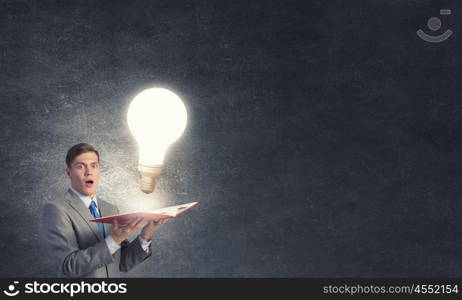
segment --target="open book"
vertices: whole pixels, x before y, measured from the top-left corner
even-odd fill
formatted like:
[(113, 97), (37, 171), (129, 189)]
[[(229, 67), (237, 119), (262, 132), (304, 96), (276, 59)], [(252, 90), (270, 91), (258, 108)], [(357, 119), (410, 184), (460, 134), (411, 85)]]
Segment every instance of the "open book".
[(98, 218), (88, 221), (93, 222), (112, 223), (116, 219), (120, 225), (127, 224), (138, 218), (142, 218), (146, 221), (158, 220), (168, 218), (173, 218), (184, 212), (189, 209), (198, 204), (198, 202), (189, 203), (175, 206), (166, 207), (147, 211), (141, 211), (132, 213), (116, 215)]

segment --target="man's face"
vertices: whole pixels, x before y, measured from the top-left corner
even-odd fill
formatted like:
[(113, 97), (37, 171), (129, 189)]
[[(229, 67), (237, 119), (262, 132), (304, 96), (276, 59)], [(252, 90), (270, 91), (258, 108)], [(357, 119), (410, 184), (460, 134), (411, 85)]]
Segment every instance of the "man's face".
[(95, 152), (87, 152), (76, 156), (72, 162), (70, 167), (66, 169), (66, 173), (70, 179), (72, 188), (73, 188), (80, 193), (92, 197), (95, 195), (96, 190), (100, 175), (99, 162), (98, 157)]

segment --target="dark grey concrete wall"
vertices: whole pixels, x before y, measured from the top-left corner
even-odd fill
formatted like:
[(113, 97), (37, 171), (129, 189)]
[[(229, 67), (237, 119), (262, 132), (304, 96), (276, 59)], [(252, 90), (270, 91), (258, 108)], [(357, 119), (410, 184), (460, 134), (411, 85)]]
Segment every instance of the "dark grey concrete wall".
[[(93, 144), (101, 151), (103, 171), (99, 194), (126, 211), (200, 201), (197, 207), (165, 225), (154, 237), (153, 257), (127, 276), (162, 277), (425, 276), (461, 276), (462, 216), (462, 164), (461, 3), (454, 1), (98, 1), (0, 1), (0, 103), (1, 161), (0, 276), (54, 276), (38, 230), (43, 203), (60, 197), (69, 185), (64, 173), (64, 155), (71, 145), (83, 141)], [(184, 100), (189, 113), (189, 124), (182, 138), (171, 148), (155, 194), (145, 195), (138, 189), (137, 149), (124, 121), (129, 102), (142, 88), (161, 86), (175, 90)], [(420, 40), (415, 33), (418, 28), (425, 29), (428, 18), (439, 15), (439, 8), (453, 9), (453, 15), (443, 17), (443, 30), (452, 29), (455, 35), (439, 45)]]

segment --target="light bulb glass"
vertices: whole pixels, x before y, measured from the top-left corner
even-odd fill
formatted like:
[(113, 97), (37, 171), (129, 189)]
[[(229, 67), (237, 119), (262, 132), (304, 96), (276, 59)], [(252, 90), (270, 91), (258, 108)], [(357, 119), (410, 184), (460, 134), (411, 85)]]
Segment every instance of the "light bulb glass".
[(181, 136), (186, 126), (187, 120), (187, 111), (181, 99), (174, 93), (166, 89), (160, 88), (151, 88), (140, 93), (134, 98), (129, 107), (127, 115), (128, 127), (139, 145), (139, 164), (146, 166), (156, 166), (163, 165), (164, 158), (167, 148)]

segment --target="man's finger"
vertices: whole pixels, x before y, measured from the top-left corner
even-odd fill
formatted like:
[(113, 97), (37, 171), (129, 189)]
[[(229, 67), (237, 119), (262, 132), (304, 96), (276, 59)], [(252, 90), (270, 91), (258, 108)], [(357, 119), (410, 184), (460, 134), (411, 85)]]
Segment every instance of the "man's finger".
[(139, 218), (141, 219), (136, 223), (134, 228), (136, 229), (140, 229), (144, 224), (142, 223), (144, 223), (144, 219), (143, 218)]
[(128, 228), (131, 232), (132, 231), (136, 228), (137, 224), (143, 220), (142, 218), (136, 218), (134, 221), (129, 224)]
[(128, 228), (132, 227), (137, 222), (139, 218), (136, 218), (132, 220), (124, 225), (126, 226), (124, 227)]

